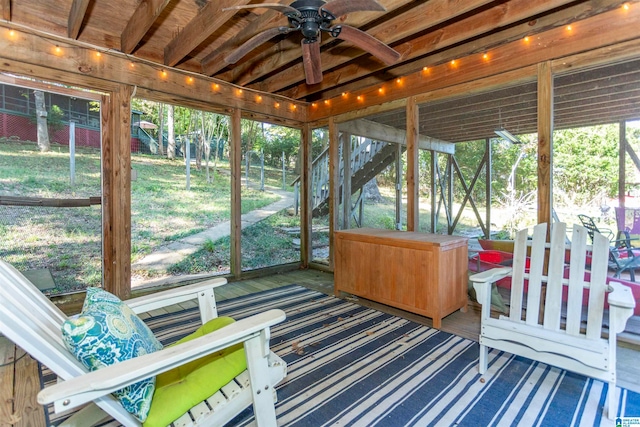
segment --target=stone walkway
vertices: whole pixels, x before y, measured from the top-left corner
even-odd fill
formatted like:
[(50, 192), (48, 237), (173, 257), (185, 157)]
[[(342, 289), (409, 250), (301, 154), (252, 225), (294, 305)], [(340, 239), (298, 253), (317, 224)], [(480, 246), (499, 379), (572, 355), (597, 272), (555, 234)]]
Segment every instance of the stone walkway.
[[(131, 266), (132, 270), (165, 271), (172, 265), (180, 261), (199, 250), (208, 239), (215, 241), (230, 234), (230, 221), (226, 221), (199, 233), (181, 239), (160, 247), (155, 251), (141, 259)], [(244, 214), (241, 217), (241, 225), (242, 229), (250, 226), (276, 213), (293, 205), (294, 200), (293, 193), (273, 188), (265, 190), (280, 196), (280, 200), (271, 204)]]

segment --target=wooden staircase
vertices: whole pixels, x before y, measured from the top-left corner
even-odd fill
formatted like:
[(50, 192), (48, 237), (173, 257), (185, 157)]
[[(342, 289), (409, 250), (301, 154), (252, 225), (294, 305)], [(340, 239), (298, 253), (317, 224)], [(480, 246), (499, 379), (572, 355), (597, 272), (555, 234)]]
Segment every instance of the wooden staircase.
[[(351, 193), (354, 194), (362, 190), (363, 186), (386, 168), (392, 162), (396, 159), (397, 145), (390, 143), (363, 138), (356, 138), (360, 143), (352, 143), (351, 160)], [(311, 194), (313, 215), (324, 215), (328, 213), (329, 181), (329, 152), (328, 147), (313, 161), (311, 177)], [(339, 180), (341, 184), (337, 202), (342, 202), (342, 183), (344, 179), (343, 148), (342, 144), (339, 148)], [(300, 178), (299, 176), (293, 183), (297, 190)]]

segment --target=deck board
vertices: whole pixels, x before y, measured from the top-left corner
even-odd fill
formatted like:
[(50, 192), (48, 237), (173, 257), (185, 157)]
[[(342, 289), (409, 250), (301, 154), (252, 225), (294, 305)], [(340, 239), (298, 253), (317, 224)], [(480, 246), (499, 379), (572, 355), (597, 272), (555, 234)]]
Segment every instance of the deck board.
[(23, 349), (17, 348), (16, 352), (15, 377), (21, 381), (15, 381), (14, 390), (14, 413), (21, 416), (14, 424), (15, 427), (45, 427), (46, 425), (43, 405), (37, 403), (37, 394), (41, 388), (37, 362), (27, 354), (23, 357), (21, 357), (24, 353)]
[(11, 421), (13, 418), (13, 394), (14, 372), (14, 367), (12, 363), (15, 359), (15, 345), (10, 341), (4, 337), (0, 337), (0, 368), (0, 427), (12, 426)]

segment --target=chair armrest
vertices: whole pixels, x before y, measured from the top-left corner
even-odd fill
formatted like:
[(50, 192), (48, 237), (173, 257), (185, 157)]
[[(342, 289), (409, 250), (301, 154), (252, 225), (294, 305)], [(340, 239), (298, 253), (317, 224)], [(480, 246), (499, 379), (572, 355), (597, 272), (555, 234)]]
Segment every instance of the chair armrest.
[(617, 282), (612, 282), (608, 283), (612, 290), (608, 295), (608, 301), (610, 308), (610, 330), (616, 333), (620, 333), (625, 329), (627, 321), (633, 314), (636, 303), (631, 290), (629, 287)]
[(512, 268), (508, 267), (502, 268), (495, 268), (478, 273), (471, 276), (469, 278), (472, 282), (479, 283), (492, 283), (501, 279), (507, 276), (512, 273)]
[(135, 298), (127, 300), (124, 302), (137, 314), (180, 303), (191, 300), (198, 300), (200, 307), (202, 323), (217, 317), (217, 312), (214, 292), (213, 289), (227, 283), (227, 279), (218, 277), (193, 284), (179, 287)]
[(283, 321), (287, 317), (282, 310), (275, 309), (240, 320), (202, 337), (174, 346), (168, 347), (160, 351), (138, 357), (109, 366), (57, 384), (42, 390), (38, 395), (38, 403), (43, 404), (55, 403), (56, 412), (73, 408), (111, 393), (128, 385), (156, 375), (236, 344), (254, 339), (261, 340), (269, 336), (269, 328), (274, 325)]
[(615, 233), (611, 229), (607, 228), (598, 228), (597, 231), (601, 234), (608, 238), (610, 241), (615, 237)]
[(612, 281), (608, 285), (613, 289), (608, 295), (608, 301), (610, 305), (617, 306), (623, 308), (635, 308), (635, 301), (632, 293), (629, 287), (617, 282)]
[(511, 274), (513, 268), (507, 267), (495, 268), (479, 273), (473, 275), (468, 278), (473, 283), (473, 287), (476, 293), (476, 300), (482, 305), (483, 317), (488, 317), (491, 304), (491, 285), (495, 282)]

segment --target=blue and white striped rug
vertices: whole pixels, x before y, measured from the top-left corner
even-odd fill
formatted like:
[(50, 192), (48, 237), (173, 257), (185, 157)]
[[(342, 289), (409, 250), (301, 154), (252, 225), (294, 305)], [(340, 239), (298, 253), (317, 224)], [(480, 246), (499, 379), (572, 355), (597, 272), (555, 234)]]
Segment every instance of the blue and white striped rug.
[[(272, 308), (284, 309), (287, 320), (272, 329), (271, 348), (288, 363), (288, 375), (277, 388), (279, 400), (276, 407), (279, 425), (312, 427), (329, 425), (380, 426), (432, 425), (441, 426), (500, 426), (504, 425), (581, 426), (615, 425), (601, 415), (608, 387), (604, 383), (502, 352), (490, 352), (491, 364), (487, 374), (480, 376), (477, 370), (478, 346), (475, 342), (349, 302), (293, 285), (219, 303), (219, 313), (239, 319)], [(191, 332), (199, 323), (198, 312), (194, 309), (151, 318), (146, 321), (163, 343), (168, 344)], [(618, 388), (620, 416), (640, 416), (640, 394)], [(252, 410), (248, 409), (231, 424), (241, 426), (251, 424)]]

